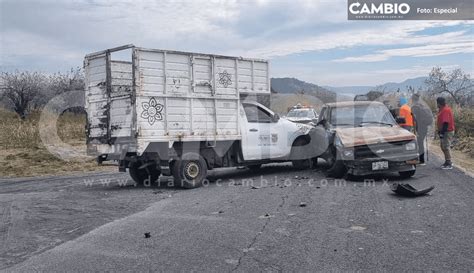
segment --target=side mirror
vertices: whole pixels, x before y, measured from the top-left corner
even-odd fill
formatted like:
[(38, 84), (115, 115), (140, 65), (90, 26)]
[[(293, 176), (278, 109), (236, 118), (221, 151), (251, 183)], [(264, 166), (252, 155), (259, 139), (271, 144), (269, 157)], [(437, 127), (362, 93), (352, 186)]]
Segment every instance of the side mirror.
[(406, 121), (405, 117), (400, 117), (400, 116), (396, 118), (396, 122), (399, 124), (404, 124)]
[(316, 125), (319, 126), (319, 125), (326, 126), (327, 125), (327, 121), (324, 119), (320, 120), (319, 123), (318, 121)]
[(281, 118), (280, 117), (278, 114), (274, 114), (272, 117), (272, 122), (279, 122), (277, 121)]

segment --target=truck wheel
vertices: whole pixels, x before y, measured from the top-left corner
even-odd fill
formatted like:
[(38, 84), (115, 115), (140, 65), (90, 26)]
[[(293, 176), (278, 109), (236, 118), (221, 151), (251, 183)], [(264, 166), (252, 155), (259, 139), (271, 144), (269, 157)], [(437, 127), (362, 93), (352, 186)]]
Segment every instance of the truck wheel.
[(413, 176), (415, 174), (416, 170), (410, 170), (412, 171), (399, 172), (400, 177), (403, 178), (409, 178)]
[(335, 178), (342, 178), (347, 174), (347, 170), (345, 166), (343, 161), (338, 158), (340, 158), (337, 154), (337, 152), (335, 152), (333, 157), (330, 159), (329, 160), (330, 167), (329, 168), (327, 171), (328, 176)]
[(187, 153), (179, 160), (174, 163), (173, 172), (173, 176), (175, 180), (175, 183), (179, 185), (184, 188), (189, 189), (196, 188), (201, 186), (203, 181), (207, 175), (207, 166), (206, 162), (203, 157), (198, 154), (192, 153)]
[[(308, 169), (312, 167), (312, 160), (308, 158), (309, 159), (293, 160), (291, 161), (294, 168), (300, 170)], [(305, 139), (301, 138), (298, 138), (293, 144), (292, 149), (290, 154), (291, 156), (291, 158), (293, 158), (297, 157), (297, 153), (293, 148), (295, 147), (302, 146), (307, 144), (307, 141)]]
[(252, 171), (256, 171), (260, 169), (262, 165), (263, 164), (257, 164), (253, 165), (248, 165), (247, 167)]
[(158, 179), (161, 173), (159, 169), (157, 169), (155, 164), (152, 164), (144, 168), (139, 168), (145, 163), (141, 161), (136, 161), (138, 162), (131, 162), (129, 166), (129, 173), (132, 179), (139, 185), (150, 185)]

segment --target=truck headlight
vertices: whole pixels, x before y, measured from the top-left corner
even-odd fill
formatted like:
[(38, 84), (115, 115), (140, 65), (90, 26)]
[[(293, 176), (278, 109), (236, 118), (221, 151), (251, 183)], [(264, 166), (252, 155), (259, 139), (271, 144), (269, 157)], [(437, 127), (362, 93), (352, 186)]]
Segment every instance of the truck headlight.
[(406, 147), (406, 150), (415, 150), (416, 148), (416, 143), (414, 142), (409, 142), (411, 143), (407, 143), (405, 147)]
[(347, 149), (343, 151), (344, 158), (345, 157), (352, 157), (354, 153), (353, 154), (353, 149)]

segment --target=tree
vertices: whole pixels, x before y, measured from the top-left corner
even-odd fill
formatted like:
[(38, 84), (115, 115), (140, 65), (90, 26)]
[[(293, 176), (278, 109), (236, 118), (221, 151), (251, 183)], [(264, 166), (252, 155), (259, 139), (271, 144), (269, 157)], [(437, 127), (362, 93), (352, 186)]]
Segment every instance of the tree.
[(471, 79), (469, 74), (465, 73), (460, 69), (455, 69), (451, 72), (447, 72), (443, 71), (441, 67), (434, 67), (429, 74), (429, 78), (425, 82), (429, 88), (428, 92), (433, 95), (447, 93), (454, 101), (458, 105), (463, 106), (472, 95), (473, 83)]
[(84, 75), (79, 67), (71, 68), (67, 73), (63, 73), (59, 72), (51, 76), (49, 80), (50, 81), (49, 85), (52, 92), (56, 95), (69, 91), (82, 90), (84, 89)]
[(17, 71), (13, 72), (1, 72), (1, 96), (6, 99), (7, 105), (11, 106), (14, 111), (24, 120), (31, 110), (37, 107), (35, 101), (40, 95), (45, 88), (46, 78), (43, 74), (36, 72), (22, 72)]

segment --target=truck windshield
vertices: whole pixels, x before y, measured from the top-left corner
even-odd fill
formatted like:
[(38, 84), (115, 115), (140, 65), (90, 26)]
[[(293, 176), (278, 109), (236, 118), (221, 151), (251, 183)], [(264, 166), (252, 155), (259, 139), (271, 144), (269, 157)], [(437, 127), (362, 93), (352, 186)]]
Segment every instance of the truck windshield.
[(359, 105), (355, 106), (339, 107), (331, 109), (330, 123), (335, 126), (342, 125), (359, 126), (363, 126), (368, 124), (373, 125), (388, 125), (392, 126), (396, 124), (395, 120), (387, 108), (383, 105)]

